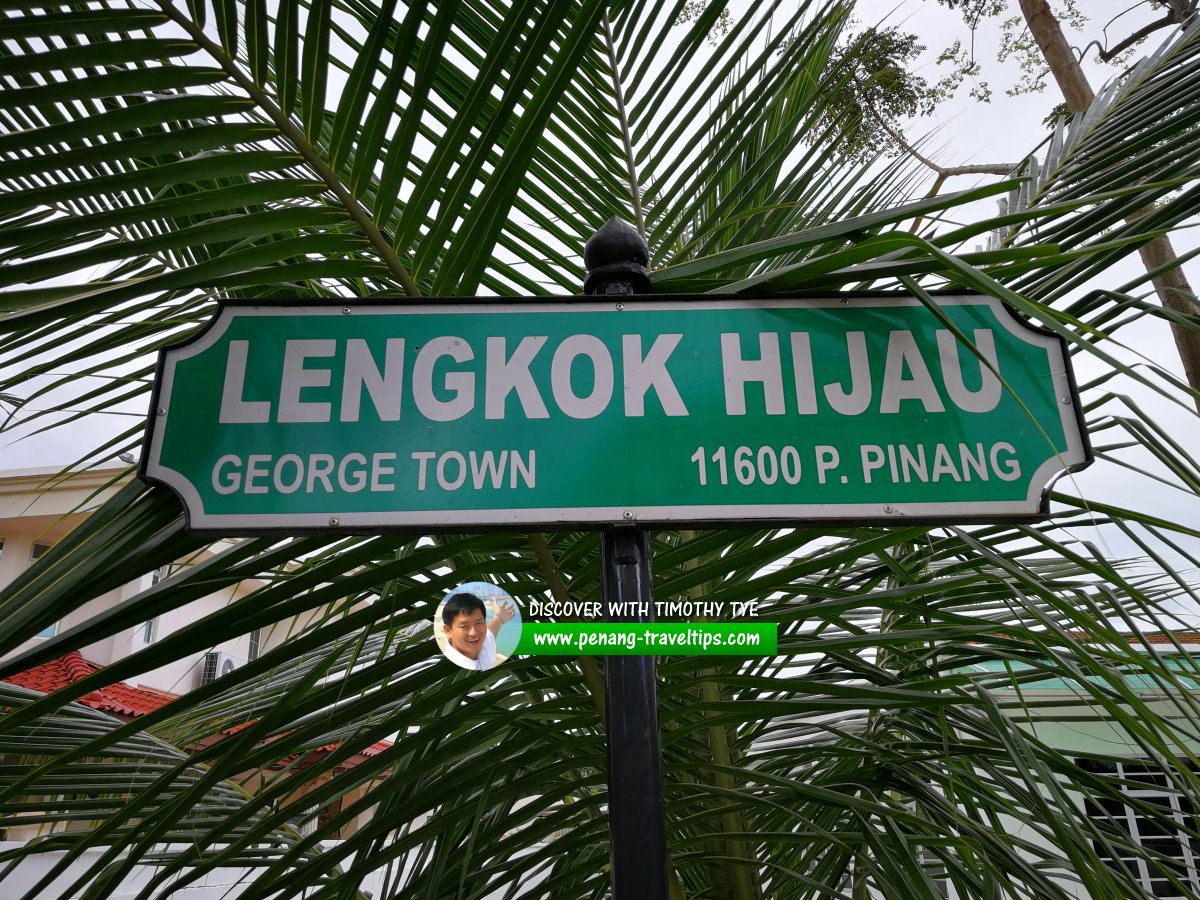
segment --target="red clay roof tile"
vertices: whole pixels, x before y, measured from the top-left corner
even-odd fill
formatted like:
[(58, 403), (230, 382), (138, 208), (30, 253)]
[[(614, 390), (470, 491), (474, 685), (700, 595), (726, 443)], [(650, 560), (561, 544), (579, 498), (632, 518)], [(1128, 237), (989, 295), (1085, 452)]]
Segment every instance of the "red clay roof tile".
[[(135, 718), (160, 708), (179, 696), (147, 687), (136, 687), (119, 682), (91, 692), (80, 698), (79, 702), (95, 709), (125, 717)], [(72, 651), (64, 656), (13, 675), (3, 680), (14, 684), (48, 694), (74, 683), (103, 669), (100, 665), (85, 659), (78, 651)], [(372, 757), (392, 746), (392, 742), (384, 740), (374, 743), (348, 759), (345, 764), (352, 766), (362, 761), (359, 757)], [(335, 743), (316, 748), (307, 754), (310, 763), (321, 753), (334, 751), (339, 745)], [(231, 735), (251, 725), (254, 721), (247, 721), (222, 730), (221, 736)], [(292, 754), (279, 761), (276, 765), (298, 759), (301, 754)]]
[[(138, 687), (118, 682), (83, 695), (78, 702), (98, 710), (126, 717), (137, 717), (157, 710), (179, 696), (147, 687)], [(61, 657), (8, 677), (5, 681), (48, 694), (75, 683), (101, 670), (103, 667), (82, 657), (78, 651), (72, 651)]]
[[(331, 752), (340, 747), (338, 742), (319, 746), (303, 753), (293, 753), (283, 757), (272, 765), (277, 766), (293, 762), (304, 756), (308, 765), (314, 762), (320, 754)], [(355, 755), (348, 758), (345, 764), (351, 766), (359, 764), (358, 756), (368, 758), (378, 755), (393, 746), (393, 741), (380, 740), (364, 748)], [(251, 720), (222, 729), (220, 736), (225, 737), (231, 736), (251, 725), (258, 720)], [(277, 734), (266, 739), (265, 743), (279, 739), (283, 735)]]
[[(1132, 644), (1146, 643), (1153, 645), (1170, 645), (1174, 642), (1184, 645), (1193, 644), (1200, 644), (1200, 632), (1192, 631), (1177, 631), (1173, 632), (1145, 632), (1140, 635), (1130, 634), (1126, 635), (1127, 640)], [(1070, 636), (1074, 638), (1087, 640), (1090, 636), (1085, 632), (1069, 632)]]

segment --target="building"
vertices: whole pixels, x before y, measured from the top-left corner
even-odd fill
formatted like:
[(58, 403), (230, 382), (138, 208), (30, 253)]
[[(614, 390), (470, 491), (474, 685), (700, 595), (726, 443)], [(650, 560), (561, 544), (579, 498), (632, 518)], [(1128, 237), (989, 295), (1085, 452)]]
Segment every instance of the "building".
[[(1128, 796), (1128, 803), (1114, 798), (1095, 803), (1074, 792), (1080, 807), (1096, 820), (1124, 830), (1132, 839), (1177, 862), (1176, 876), (1187, 892), (1140, 860), (1096, 849), (1116, 866), (1127, 865), (1150, 895), (1160, 897), (1200, 896), (1200, 842), (1187, 833), (1196, 830), (1196, 813), (1188, 797), (1167, 789), (1139, 745), (1113, 716), (1084, 699), (1079, 684), (1063, 679), (1038, 678), (1014, 663), (1012, 671), (1024, 679), (1019, 699), (1007, 669), (1000, 663), (975, 667), (978, 676), (995, 676), (988, 685), (1022, 727), (1048, 745), (1077, 758), (1110, 757), (1110, 761), (1091, 763), (1097, 775), (1111, 780), (1115, 790)], [(9, 583), (50, 547), (83, 521), (90, 509), (119, 486), (121, 471), (92, 472), (65, 484), (52, 482), (50, 470), (0, 473), (0, 588)], [(275, 634), (245, 635), (171, 666), (153, 670), (128, 682), (109, 685), (83, 696), (80, 702), (117, 719), (132, 719), (161, 707), (213, 675), (219, 660), (238, 664), (277, 642)], [(160, 640), (194, 619), (257, 587), (259, 582), (245, 582), (148, 622), (11, 677), (12, 683), (47, 692), (66, 686)], [(1146, 651), (1159, 655), (1178, 676), (1170, 687), (1145, 675), (1113, 672), (1123, 690), (1133, 690), (1174, 716), (1181, 704), (1200, 704), (1200, 674), (1193, 657), (1200, 652), (1200, 632), (1145, 635)], [(305, 779), (305, 769), (334, 750), (335, 744), (308, 750), (303, 756), (289, 754), (263, 770), (244, 773), (241, 779), (249, 791), (273, 777), (297, 778), (297, 788), (285, 802), (301, 798), (339, 775), (338, 770)], [(132, 597), (168, 572), (152, 573), (90, 602), (23, 646), (35, 646), (106, 606)], [(296, 826), (305, 831), (340, 809), (316, 809)], [(380, 741), (344, 763), (351, 767), (375, 755), (388, 745)], [(233, 725), (190, 746), (209, 746), (245, 726)], [(1038, 833), (1015, 821), (1007, 824), (1025, 839), (1036, 842)], [(338, 802), (353, 803), (370, 788), (366, 785)], [(178, 564), (186, 566), (206, 558), (216, 546)], [(944, 878), (939, 880), (946, 898), (955, 898), (951, 885)], [(12, 830), (6, 838), (19, 841), (32, 836)], [(1164, 829), (1164, 819), (1179, 823), (1178, 830)], [(342, 832), (344, 837), (362, 824), (361, 819)], [(930, 872), (937, 878), (936, 861), (930, 861)], [(1200, 757), (1199, 735), (1192, 749)]]
[[(0, 472), (0, 591), (10, 583), (132, 478), (129, 468), (92, 470), (66, 480), (58, 478), (58, 469), (29, 469)], [(127, 682), (118, 682), (90, 692), (77, 702), (127, 722), (161, 708), (175, 698), (228, 672), (282, 642), (301, 622), (291, 622), (274, 631), (257, 630), (141, 674)], [(96, 641), (7, 678), (7, 682), (45, 693), (57, 691), (143, 649), (264, 585), (262, 581), (246, 580), (184, 605), (120, 633)], [(111, 607), (128, 600), (162, 580), (232, 545), (222, 540), (193, 555), (93, 599), (17, 647), (4, 658), (14, 657)], [(248, 772), (240, 779), (249, 791), (276, 777), (296, 778), (299, 784), (289, 800), (310, 792), (348, 766), (354, 766), (390, 745), (382, 741), (345, 761), (344, 765), (317, 780), (305, 781), (302, 772), (334, 747), (315, 748), (302, 757), (285, 755), (267, 770)], [(180, 748), (186, 750), (211, 745), (249, 723), (242, 723)], [(4, 840), (25, 840), (44, 832), (44, 828), (9, 828)], [(295, 825), (304, 832), (337, 810), (313, 810), (312, 817)], [(350, 833), (362, 824), (356, 821), (342, 831)]]
[[(1095, 691), (1083, 691), (1078, 681), (1062, 678), (1038, 678), (1029, 664), (995, 662), (972, 668), (981, 675), (996, 674), (989, 688), (1013, 720), (1038, 740), (1071, 758), (1105, 784), (1107, 796), (1098, 796), (1095, 787), (1086, 795), (1074, 785), (1065, 785), (1068, 794), (1093, 822), (1163, 856), (1179, 883), (1132, 854), (1121, 854), (1119, 842), (1092, 841), (1096, 853), (1114, 867), (1126, 867), (1151, 897), (1184, 899), (1200, 897), (1200, 825), (1192, 798), (1171, 787), (1172, 781), (1162, 773), (1168, 768), (1196, 773), (1200, 749), (1200, 735), (1194, 732), (1195, 713), (1200, 711), (1200, 632), (1147, 633), (1130, 639), (1130, 644), (1157, 657), (1167, 675), (1114, 670), (1106, 677), (1088, 677), (1112, 702), (1106, 709), (1097, 703)], [(1172, 752), (1153, 760), (1120, 717), (1121, 697), (1127, 691), (1150, 703), (1158, 714), (1179, 725), (1177, 740), (1163, 745)], [(1028, 823), (1009, 820), (1008, 831), (1037, 845), (1042, 840)], [(1057, 879), (1082, 900), (1090, 896), (1069, 878)], [(936, 879), (947, 900), (958, 898), (948, 880)]]
[[(0, 471), (0, 590), (13, 582), (17, 576), (84, 520), (96, 508), (133, 477), (127, 467), (92, 470), (62, 481), (56, 468)], [(80, 654), (88, 663), (104, 666), (131, 655), (216, 608), (262, 585), (249, 581), (222, 590), (121, 633), (81, 647)], [(271, 636), (255, 632), (212, 647), (215, 657), (205, 653), (142, 674), (133, 686), (176, 695), (194, 689), (205, 676), (205, 665), (223, 664), (226, 669), (253, 659), (271, 642)], [(70, 613), (8, 654), (13, 656), (141, 592), (177, 568), (200, 562), (229, 545), (222, 541), (191, 558), (145, 576), (97, 598)]]

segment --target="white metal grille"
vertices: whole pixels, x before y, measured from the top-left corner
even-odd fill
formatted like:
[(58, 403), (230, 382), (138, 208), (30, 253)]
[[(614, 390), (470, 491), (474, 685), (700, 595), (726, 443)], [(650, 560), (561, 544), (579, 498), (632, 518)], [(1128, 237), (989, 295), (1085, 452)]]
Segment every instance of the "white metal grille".
[[(1197, 831), (1196, 811), (1190, 798), (1170, 789), (1168, 778), (1162, 771), (1141, 762), (1099, 763), (1081, 760), (1090, 769), (1132, 783), (1119, 785), (1123, 794), (1138, 806), (1119, 799), (1101, 798), (1085, 800), (1085, 808), (1090, 817), (1112, 825), (1128, 834), (1135, 843), (1160, 855), (1160, 864), (1150, 863), (1119, 847), (1111, 847), (1098, 840), (1094, 845), (1098, 854), (1112, 864), (1126, 868), (1152, 896), (1162, 898), (1189, 898), (1200, 892), (1200, 872), (1197, 859), (1200, 854), (1200, 842), (1187, 833)], [(1187, 889), (1174, 885), (1166, 870), (1170, 871)]]

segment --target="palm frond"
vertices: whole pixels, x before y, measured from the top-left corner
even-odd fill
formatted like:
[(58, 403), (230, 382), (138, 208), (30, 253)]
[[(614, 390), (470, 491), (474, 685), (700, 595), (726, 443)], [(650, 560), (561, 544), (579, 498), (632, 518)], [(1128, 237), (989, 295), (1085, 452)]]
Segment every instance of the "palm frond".
[[(1145, 237), (1196, 213), (1197, 123), (1189, 78), (1200, 44), (1187, 30), (1052, 141), (1048, 164), (1017, 182), (919, 201), (904, 164), (847, 162), (821, 124), (842, 73), (829, 60), (850, 13), (840, 2), (755, 10), (708, 45), (719, 3), (688, 24), (676, 24), (684, 3), (367, 3), (358, 1), (135, 3), (22, 2), (3, 14), (0, 111), (1, 392), (48, 405), (83, 376), (116, 375), (106, 386), (79, 391), (82, 411), (144, 403), (149, 351), (197, 327), (221, 298), (573, 293), (583, 278), (576, 255), (590, 231), (614, 214), (645, 221), (659, 291), (817, 290), (950, 283), (991, 291), (1070, 340), (1085, 376), (1082, 390), (1102, 469), (1120, 466), (1193, 502), (1200, 477), (1185, 442), (1122, 393), (1132, 381), (1178, 404), (1179, 385), (1122, 357), (1121, 334), (1139, 302), (1118, 289), (1075, 302), (1069, 292)], [(0, 746), (38, 759), (0, 779), (0, 813), (50, 816), (43, 798), (64, 785), (54, 814), (99, 824), (9, 852), (13, 863), (51, 846), (103, 850), (74, 886), (101, 897), (140, 861), (160, 866), (139, 896), (164, 896), (226, 866), (255, 865), (243, 897), (354, 897), (369, 876), (394, 897), (600, 897), (608, 881), (602, 662), (533, 656), (485, 673), (450, 671), (427, 636), (438, 596), (463, 580), (493, 580), (521, 602), (554, 596), (599, 600), (599, 543), (591, 533), (394, 536), (243, 541), (31, 648), (29, 638), (97, 595), (200, 548), (168, 496), (131, 484), (0, 594), (0, 678), (121, 631), (224, 586), (256, 580), (261, 586), (88, 678), (44, 698), (5, 688)], [(1080, 803), (1120, 800), (1122, 787), (1091, 765), (1133, 756), (1156, 768), (1174, 795), (1198, 802), (1196, 664), (1150, 654), (1148, 632), (1170, 632), (1195, 601), (1188, 543), (1200, 529), (1093, 490), (1083, 477), (1060, 492), (1046, 526), (666, 532), (654, 535), (656, 597), (758, 602), (761, 619), (779, 625), (777, 658), (665, 658), (658, 663), (672, 876), (676, 897), (937, 897), (942, 876), (964, 897), (1146, 896), (1146, 889), (1108, 859), (1135, 857), (1166, 880), (1179, 877), (1171, 861), (1080, 812)], [(104, 723), (69, 701), (258, 629), (271, 635), (260, 658), (138, 720)], [(1002, 217), (944, 233), (909, 234), (909, 222), (1015, 188), (1031, 198)], [(1100, 524), (1128, 536), (1147, 558), (1119, 565), (1077, 537)], [(997, 229), (1012, 229), (1008, 247), (960, 258), (949, 248)], [(1042, 736), (1048, 721), (1114, 741), (1063, 746)], [(1108, 234), (1127, 209), (1158, 199), (1155, 216)], [(320, 806), (330, 812), (301, 839), (287, 825)], [(142, 780), (118, 792), (119, 760), (138, 759)], [(137, 429), (113, 438), (105, 453), (135, 445)]]

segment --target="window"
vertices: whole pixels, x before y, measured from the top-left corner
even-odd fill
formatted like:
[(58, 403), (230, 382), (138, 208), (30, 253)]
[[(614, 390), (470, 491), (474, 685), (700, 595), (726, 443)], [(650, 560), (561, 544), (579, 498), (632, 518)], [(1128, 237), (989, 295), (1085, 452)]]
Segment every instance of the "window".
[[(1107, 846), (1098, 841), (1093, 844), (1097, 853), (1111, 863), (1123, 865), (1152, 896), (1162, 898), (1185, 898), (1200, 890), (1200, 873), (1198, 867), (1200, 840), (1186, 832), (1196, 832), (1198, 825), (1192, 799), (1171, 789), (1169, 777), (1157, 766), (1137, 761), (1110, 763), (1091, 760), (1078, 760), (1085, 769), (1129, 783), (1116, 785), (1135, 805), (1113, 798), (1087, 799), (1084, 809), (1091, 818), (1127, 834), (1136, 843), (1160, 855), (1158, 864), (1134, 857), (1117, 846)], [(1187, 888), (1180, 888), (1170, 881), (1168, 870)]]
[(951, 896), (951, 885), (946, 872), (946, 863), (928, 848), (922, 847), (919, 852), (919, 861), (922, 868), (931, 879), (935, 889), (940, 897), (950, 900)]
[(151, 573), (151, 586), (156, 585), (160, 582), (168, 578), (176, 572), (178, 568), (175, 564), (171, 563), (160, 566)]
[(142, 639), (143, 643), (149, 645), (156, 639), (157, 634), (158, 616), (145, 622), (142, 628)]
[(290, 821), (292, 825), (302, 837), (309, 837), (316, 831), (319, 826), (319, 820), (321, 808), (316, 806), (312, 806), (305, 809), (292, 817)]
[[(43, 556), (50, 550), (52, 545), (48, 544), (35, 542), (32, 546), (31, 550), (30, 559), (31, 564), (39, 559)], [(59, 622), (55, 622), (38, 633), (37, 637), (44, 638), (49, 638), (54, 636), (57, 632)]]
[(249, 635), (249, 644), (247, 660), (251, 662), (257, 659), (260, 653), (261, 647), (262, 628), (256, 628), (251, 631)]

